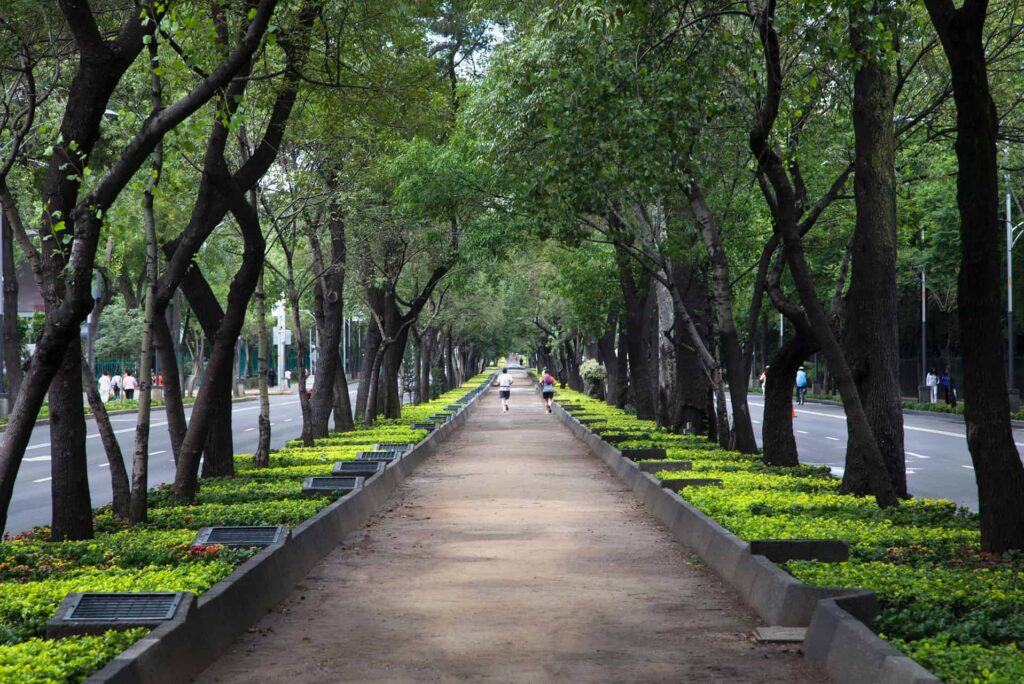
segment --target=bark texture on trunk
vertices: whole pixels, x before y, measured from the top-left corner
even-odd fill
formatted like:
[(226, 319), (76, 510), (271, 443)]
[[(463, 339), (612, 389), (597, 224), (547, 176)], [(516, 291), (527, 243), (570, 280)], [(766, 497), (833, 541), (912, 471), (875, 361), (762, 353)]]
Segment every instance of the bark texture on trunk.
[[(234, 474), (232, 419), (231, 377), (234, 360), (234, 348), (237, 337), (229, 341), (218, 337), (225, 322), (225, 314), (212, 289), (197, 265), (193, 265), (186, 273), (181, 283), (181, 289), (189, 303), (206, 339), (216, 348), (218, 343), (224, 346), (230, 344), (230, 358), (228, 362), (215, 368), (221, 373), (210, 386), (211, 418), (209, 425), (217, 427), (207, 431), (203, 438), (203, 477), (230, 476)], [(210, 363), (205, 370), (202, 387), (206, 387), (206, 376), (215, 369)]]
[[(845, 342), (846, 356), (872, 432), (886, 466), (893, 487), (899, 497), (908, 496), (903, 445), (904, 435), (900, 387), (898, 335), (896, 198), (893, 81), (887, 69), (871, 59), (868, 41), (859, 28), (865, 24), (874, 30), (879, 10), (877, 3), (870, 10), (860, 3), (852, 3), (850, 11), (850, 43), (862, 60), (854, 79), (853, 119), (855, 138), (855, 169), (854, 186), (856, 221), (851, 245), (852, 269), (846, 303), (847, 334)], [(856, 459), (844, 470), (842, 491), (862, 495), (871, 494), (870, 480), (862, 459)]]
[(764, 393), (764, 409), (762, 430), (763, 462), (773, 466), (794, 467), (799, 465), (798, 452), (793, 429), (795, 374), (808, 356), (818, 350), (814, 341), (799, 331), (785, 342), (772, 360), (766, 378)]
[(50, 386), (49, 401), (51, 460), (52, 541), (93, 538), (92, 510), (87, 467), (85, 421), (82, 399), (82, 352), (80, 338), (76, 336), (69, 345), (62, 363)]
[(370, 393), (371, 381), (371, 376), (375, 376), (373, 372), (373, 367), (381, 341), (380, 329), (372, 320), (367, 328), (364, 340), (360, 374), (356, 400), (355, 415), (361, 419), (365, 417)]
[(967, 0), (957, 9), (951, 0), (924, 0), (950, 65), (957, 113), (956, 153), (958, 162), (957, 195), (960, 217), (961, 261), (958, 285), (959, 316), (964, 370), (963, 385), (967, 439), (978, 485), (982, 548), (994, 552), (1024, 548), (1024, 471), (1011, 430), (1002, 336), (994, 332), (1002, 329), (1000, 252), (1002, 237), (998, 214), (997, 144), (998, 120), (987, 77), (984, 27), (988, 4), (985, 0)]
[[(2, 254), (0, 254), (0, 266), (3, 270), (3, 327), (2, 331), (4, 353), (2, 359), (7, 380), (8, 406), (15, 404), (21, 384), (23, 372), (21, 366), (21, 348), (22, 342), (18, 324), (18, 285), (16, 267), (14, 260), (14, 234), (9, 220), (2, 220)], [(0, 197), (0, 213), (6, 213), (2, 197)]]
[(268, 467), (270, 462), (270, 447), (271, 435), (267, 356), (269, 347), (266, 320), (266, 301), (264, 286), (264, 269), (261, 268), (254, 296), (256, 302), (258, 363), (258, 378), (260, 401), (260, 414), (258, 420), (258, 444), (253, 456), (253, 463), (256, 468), (263, 468)]
[(175, 338), (168, 324), (167, 317), (162, 315), (154, 315), (154, 339), (164, 378), (164, 400), (168, 431), (174, 462), (178, 462), (181, 447), (187, 428), (187, 423), (183, 402), (181, 375), (179, 368)]

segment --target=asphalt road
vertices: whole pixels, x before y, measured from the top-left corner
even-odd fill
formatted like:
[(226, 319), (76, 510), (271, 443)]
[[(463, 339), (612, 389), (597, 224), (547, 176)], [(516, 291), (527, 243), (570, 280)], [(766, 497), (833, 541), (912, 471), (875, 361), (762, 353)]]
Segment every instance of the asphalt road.
[[(51, 521), (51, 486), (49, 429), (47, 425), (37, 425), (35, 429), (16, 480), (5, 532), (17, 533)], [(154, 409), (150, 441), (150, 486), (173, 481), (174, 467), (163, 408)], [(281, 448), (285, 442), (301, 435), (301, 413), (297, 395), (271, 395), (271, 448)], [(108, 463), (94, 421), (89, 419), (87, 441), (90, 487), (93, 506), (97, 506), (111, 501), (111, 492)], [(256, 447), (258, 435), (257, 426), (260, 405), (256, 399), (238, 403), (233, 409), (232, 424), (235, 454), (252, 453)], [(131, 473), (131, 455), (134, 444), (136, 413), (110, 416), (128, 468)], [(356, 387), (353, 383), (349, 388), (354, 403)], [(185, 412), (190, 417), (191, 407)]]
[[(962, 417), (946, 414), (925, 415), (904, 413), (906, 467), (909, 491), (914, 496), (948, 499), (973, 511), (978, 511), (977, 490)], [(803, 406), (797, 406), (794, 427), (800, 461), (804, 463), (829, 465), (834, 475), (841, 476), (844, 470), (847, 434), (845, 415), (840, 406), (808, 402)], [(752, 394), (749, 401), (759, 446), (764, 403), (762, 396)], [(1024, 445), (1024, 429), (1013, 429), (1014, 437), (1019, 451)]]

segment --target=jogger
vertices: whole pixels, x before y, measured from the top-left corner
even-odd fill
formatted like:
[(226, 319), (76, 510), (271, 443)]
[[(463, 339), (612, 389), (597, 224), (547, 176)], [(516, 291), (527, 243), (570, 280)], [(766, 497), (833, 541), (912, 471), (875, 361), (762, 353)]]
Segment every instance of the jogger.
[(512, 377), (508, 372), (508, 368), (503, 368), (498, 378), (499, 390), (499, 396), (502, 402), (503, 411), (508, 411), (511, 386), (513, 383)]
[(552, 402), (554, 394), (554, 387), (557, 380), (545, 369), (541, 379), (542, 391), (542, 395), (546, 405), (548, 414), (552, 413)]

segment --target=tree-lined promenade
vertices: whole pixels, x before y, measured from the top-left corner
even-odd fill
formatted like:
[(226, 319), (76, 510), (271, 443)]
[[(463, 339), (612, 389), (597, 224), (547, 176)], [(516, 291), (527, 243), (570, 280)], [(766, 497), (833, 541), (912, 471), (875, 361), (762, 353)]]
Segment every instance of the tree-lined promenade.
[[(120, 534), (132, 540), (168, 520), (157, 509), (197, 505), (244, 472), (282, 466), (272, 448), (272, 387), (293, 377), (305, 448), (361, 430), (387, 430), (453, 390), (514, 349), (563, 383), (676, 435), (693, 432), (773, 473), (804, 473), (795, 430), (792, 407), (795, 375), (802, 366), (841, 401), (846, 430), (837, 495), (854, 497), (880, 519), (914, 517), (901, 400), (935, 366), (965, 407), (963, 429), (977, 492), (976, 539), (959, 550), (931, 549), (928, 563), (1017, 564), (1024, 547), (1024, 469), (1009, 421), (1018, 387), (1011, 350), (1018, 348), (1012, 251), (1020, 220), (1024, 5), (1019, 0), (794, 2), (710, 0), (533, 2), (430, 0), (418, 3), (293, 0), (8, 0), (0, 10), (0, 266), (3, 284), (2, 379), (11, 411), (0, 444), (0, 518), (6, 530), (34, 431), (48, 431), (50, 524), (29, 535), (45, 549)], [(111, 367), (139, 378), (133, 439), (124, 452), (96, 379)], [(260, 394), (254, 454), (239, 455), (231, 401), (246, 386)], [(959, 623), (936, 629), (953, 641), (1001, 648), (1024, 637), (1017, 617), (982, 638)], [(94, 417), (107, 466), (90, 468), (85, 406)], [(152, 452), (166, 450), (175, 470), (167, 488), (153, 488)], [(110, 481), (111, 504), (96, 513), (89, 486), (98, 476)], [(753, 418), (747, 390), (764, 373), (763, 416)], [(251, 482), (234, 495), (258, 498), (268, 491)], [(36, 633), (12, 628), (11, 645)]]

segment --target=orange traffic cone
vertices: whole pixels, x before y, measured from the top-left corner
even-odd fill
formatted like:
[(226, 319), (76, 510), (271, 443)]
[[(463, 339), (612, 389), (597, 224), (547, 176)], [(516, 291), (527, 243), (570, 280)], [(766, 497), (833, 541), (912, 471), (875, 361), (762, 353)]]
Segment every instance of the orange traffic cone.
[(791, 405), (792, 417), (795, 418), (796, 416), (795, 409), (795, 405), (791, 403)]

